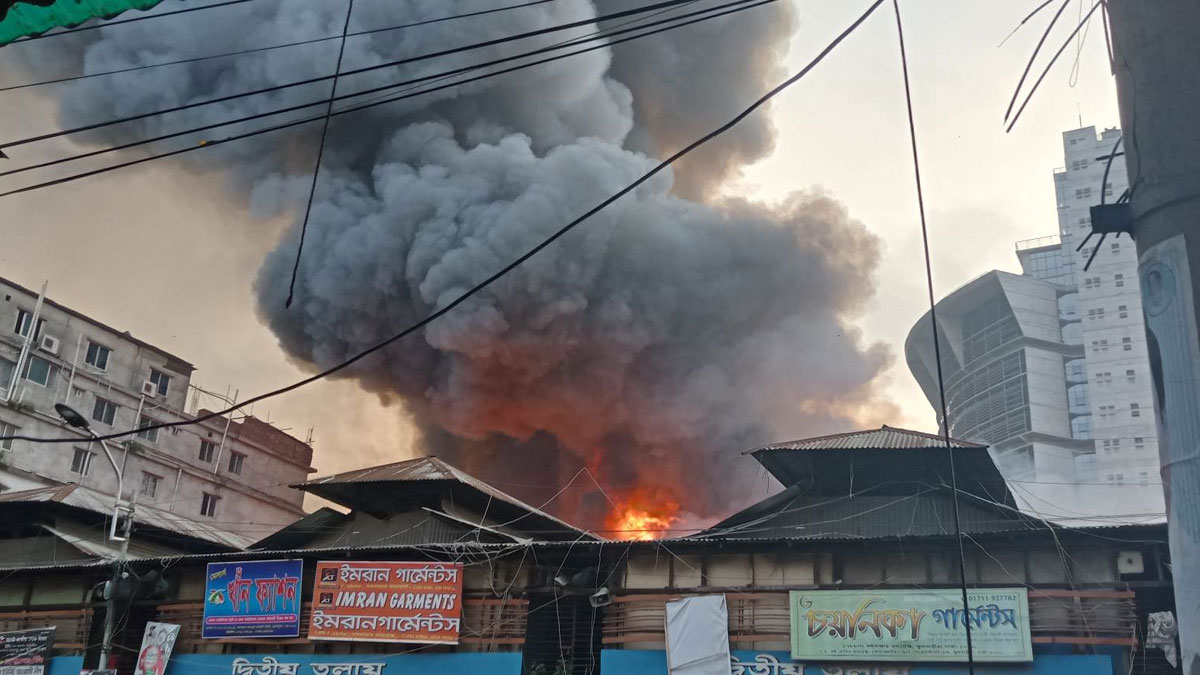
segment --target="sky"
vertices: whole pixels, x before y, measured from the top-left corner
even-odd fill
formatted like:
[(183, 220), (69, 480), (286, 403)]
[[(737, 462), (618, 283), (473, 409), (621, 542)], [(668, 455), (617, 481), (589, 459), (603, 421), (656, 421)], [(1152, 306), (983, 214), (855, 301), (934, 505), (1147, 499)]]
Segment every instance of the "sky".
[[(255, 312), (251, 284), (265, 254), (273, 247), (286, 221), (260, 221), (224, 199), (216, 182), (159, 162), (0, 200), (0, 275), (34, 288), (47, 279), (52, 298), (196, 363), (193, 384), (245, 398), (308, 374), (286, 357)], [(1000, 48), (998, 44), (1038, 2), (980, 0), (902, 1), (930, 234), (935, 290), (939, 297), (992, 268), (1018, 271), (1013, 242), (1057, 232), (1052, 170), (1062, 164), (1061, 132), (1081, 126), (1116, 126), (1116, 99), (1099, 24), (1094, 24), (1080, 54), (1077, 77), (1071, 75), (1075, 46), (1066, 52), (1012, 133), (1004, 133), (1003, 112), (1046, 17), (1038, 16)], [(917, 207), (894, 21), (889, 3), (805, 79), (777, 98), (769, 111), (777, 130), (776, 150), (724, 186), (726, 194), (773, 202), (796, 190), (821, 189), (840, 201), (885, 244), (876, 276), (877, 292), (866, 311), (854, 320), (867, 339), (888, 345), (894, 359), (879, 385), (896, 407), (884, 418), (866, 413), (863, 421), (934, 430), (934, 414), (905, 366), (902, 349), (909, 327), (928, 309)], [(255, 406), (253, 413), (304, 439), (313, 428), (315, 468), (324, 473), (404, 459), (420, 453), (403, 410), (345, 381), (320, 383)], [(800, 19), (785, 66), (797, 71), (860, 13), (867, 2), (784, 0), (796, 4)], [(29, 90), (2, 92), (3, 138), (10, 139), (53, 129), (53, 105)], [(18, 81), (0, 60), (0, 84)]]

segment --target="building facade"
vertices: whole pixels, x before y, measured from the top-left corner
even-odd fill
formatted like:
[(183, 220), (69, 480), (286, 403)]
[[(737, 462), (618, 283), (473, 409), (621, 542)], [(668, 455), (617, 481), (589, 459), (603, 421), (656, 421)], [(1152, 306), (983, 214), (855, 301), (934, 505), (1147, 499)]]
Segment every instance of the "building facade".
[[(116, 493), (116, 476), (98, 444), (74, 428), (65, 425), (55, 411), (54, 404), (65, 404), (78, 411), (98, 435), (153, 424), (194, 418), (186, 409), (193, 365), (168, 352), (57, 303), (11, 281), (0, 279), (0, 436), (79, 437), (78, 443), (47, 445), (18, 440), (0, 441), (0, 490), (24, 490), (72, 482), (109, 495)], [(123, 496), (169, 513), (218, 524), (228, 530), (241, 529), (253, 540), (302, 516), (303, 494), (288, 486), (305, 480), (311, 471), (312, 447), (252, 416), (235, 419), (221, 417), (185, 427), (144, 431), (126, 441), (112, 441), (109, 446), (124, 476)]]
[[(1151, 378), (1142, 315), (1135, 246), (1128, 238), (1082, 241), (1090, 230), (1090, 206), (1119, 199), (1128, 185), (1124, 162), (1113, 161), (1105, 181), (1105, 170), (1121, 132), (1112, 128), (1097, 135), (1093, 126), (1064, 133), (1065, 168), (1054, 171), (1060, 234), (1017, 243), (1016, 250), (1024, 274), (990, 271), (951, 293), (937, 305), (951, 434), (986, 443), (1024, 508), (1061, 520), (1115, 517), (1149, 518), (1163, 513)], [(935, 410), (939, 405), (930, 314), (924, 315), (909, 334), (905, 348), (908, 365)]]

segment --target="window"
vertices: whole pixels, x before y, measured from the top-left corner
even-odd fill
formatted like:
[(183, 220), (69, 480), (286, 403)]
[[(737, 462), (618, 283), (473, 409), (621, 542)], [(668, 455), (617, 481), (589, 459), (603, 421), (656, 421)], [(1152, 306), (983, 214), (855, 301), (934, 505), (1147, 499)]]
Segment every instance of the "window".
[(11, 384), (13, 375), (16, 369), (16, 363), (4, 358), (0, 358), (0, 389), (5, 389)]
[(1144, 437), (1134, 437), (1134, 445), (1135, 449), (1144, 449), (1145, 444), (1144, 441), (1145, 441)]
[(1085, 278), (1084, 283), (1085, 288), (1090, 289), (1096, 288), (1097, 289), (1101, 287), (1101, 277), (1098, 276), (1094, 277), (1089, 277)]
[(1123, 473), (1116, 473), (1114, 479), (1115, 477), (1115, 483), (1119, 485), (1123, 485), (1124, 483), (1125, 477)]
[[(1116, 287), (1124, 287), (1124, 275), (1121, 273), (1115, 273), (1114, 276), (1114, 283)], [(1097, 276), (1097, 280), (1099, 279)], [(1099, 285), (1097, 282), (1097, 286)]]
[(162, 478), (161, 476), (148, 472), (143, 471), (140, 491), (140, 495), (152, 498), (156, 496), (158, 487)]
[(1113, 255), (1119, 254), (1120, 250), (1120, 243), (1112, 243), (1110, 249)]
[(1095, 373), (1096, 384), (1111, 384), (1112, 380), (1112, 376), (1111, 372), (1099, 372)]
[(141, 430), (137, 433), (137, 437), (152, 442), (156, 442), (157, 439), (158, 429), (146, 429), (144, 428), (154, 425), (157, 421), (147, 416), (143, 415), (139, 420), (138, 427)]
[(1119, 318), (1123, 319), (1128, 318), (1128, 312), (1127, 305), (1118, 305), (1118, 314)]
[(103, 371), (107, 369), (108, 360), (111, 353), (110, 349), (93, 341), (89, 340), (85, 360), (87, 364)]
[(1140, 403), (1130, 403), (1130, 417), (1140, 417)]
[(1103, 320), (1105, 316), (1105, 312), (1103, 308), (1094, 309), (1088, 310), (1088, 320), (1090, 321)]
[[(19, 428), (9, 423), (0, 422), (0, 437), (14, 435), (19, 432)], [(4, 440), (0, 442), (0, 449), (5, 450), (10, 450), (12, 447), (12, 440)]]
[[(32, 322), (32, 312), (19, 308), (13, 330), (14, 333), (23, 337), (27, 337), (29, 333), (29, 329)], [(41, 331), (45, 324), (45, 319), (39, 319), (34, 335), (35, 340), (40, 337)]]
[(1131, 369), (1126, 369), (1126, 378), (1128, 383), (1136, 383), (1136, 375), (1135, 370)]
[(1093, 340), (1091, 344), (1092, 350), (1094, 353), (1107, 352), (1108, 350), (1108, 339), (1103, 339), (1101, 340)]
[(93, 420), (110, 426), (113, 424), (118, 406), (114, 403), (105, 399), (97, 397), (94, 404), (92, 415)]
[(85, 449), (75, 448), (70, 471), (83, 476), (88, 476), (94, 453)]
[(156, 369), (151, 368), (150, 377), (150, 381), (156, 385), (158, 394), (165, 397), (168, 391), (171, 378), (170, 375)]
[(1145, 485), (1149, 484), (1149, 475), (1147, 471), (1139, 472), (1139, 480), (1141, 484)]
[(208, 440), (201, 440), (200, 444), (199, 461), (208, 463), (213, 461), (217, 448), (217, 444)]
[(200, 515), (208, 517), (215, 517), (216, 515), (217, 504), (220, 498), (214, 494), (206, 493), (202, 493), (202, 500), (200, 512)]
[(1091, 224), (1090, 216), (1083, 216), (1078, 219), (1077, 224), (1082, 226), (1086, 226)]
[(1132, 351), (1131, 337), (1122, 337), (1122, 347), (1124, 351)]
[(1104, 190), (1104, 194), (1107, 196), (1111, 196), (1113, 193), (1113, 187), (1111, 183), (1105, 183)]
[(25, 374), (25, 378), (30, 381), (45, 387), (49, 387), (53, 386), (54, 378), (54, 367), (49, 361), (37, 356), (31, 356), (26, 368)]
[(241, 475), (245, 458), (244, 454), (236, 452), (231, 452), (230, 455), (228, 465), (228, 471), (234, 474)]
[(1072, 163), (1072, 170), (1083, 170), (1087, 168), (1089, 164), (1088, 160), (1085, 159), (1081, 160), (1074, 160)]
[(1092, 189), (1089, 187), (1085, 188), (1075, 190), (1075, 195), (1076, 199), (1087, 199), (1091, 197), (1092, 193)]

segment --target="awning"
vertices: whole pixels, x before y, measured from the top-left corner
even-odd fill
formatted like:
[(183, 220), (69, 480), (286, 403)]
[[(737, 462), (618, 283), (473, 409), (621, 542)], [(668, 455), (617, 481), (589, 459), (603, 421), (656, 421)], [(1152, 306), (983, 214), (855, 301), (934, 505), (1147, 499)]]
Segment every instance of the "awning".
[(162, 0), (0, 0), (0, 45), (5, 45), (19, 38), (40, 34), (53, 29), (72, 27), (95, 18), (110, 18), (126, 11), (135, 9), (146, 10), (158, 5)]

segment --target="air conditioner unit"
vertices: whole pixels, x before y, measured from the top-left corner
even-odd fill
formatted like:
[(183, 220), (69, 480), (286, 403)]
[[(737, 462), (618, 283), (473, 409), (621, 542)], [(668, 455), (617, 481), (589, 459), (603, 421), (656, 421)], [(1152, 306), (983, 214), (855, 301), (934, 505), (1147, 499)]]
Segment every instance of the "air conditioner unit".
[(39, 347), (40, 349), (53, 355), (57, 356), (59, 353), (61, 345), (61, 340), (57, 337), (47, 334), (40, 336)]
[(1143, 555), (1140, 551), (1130, 550), (1123, 550), (1118, 552), (1117, 566), (1119, 574), (1125, 575), (1134, 574), (1141, 574), (1145, 572), (1145, 567)]
[(156, 383), (150, 380), (144, 380), (141, 385), (141, 395), (148, 398), (154, 398), (157, 394), (158, 388)]

